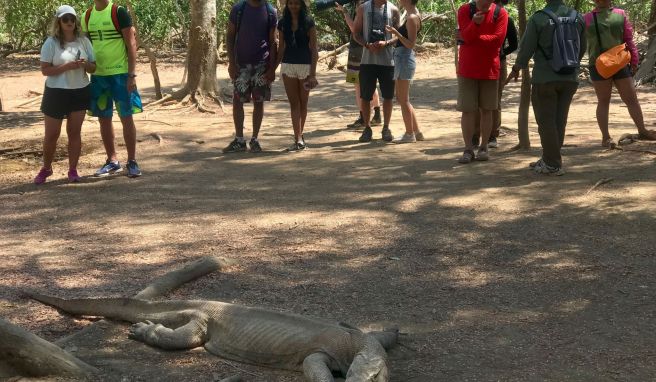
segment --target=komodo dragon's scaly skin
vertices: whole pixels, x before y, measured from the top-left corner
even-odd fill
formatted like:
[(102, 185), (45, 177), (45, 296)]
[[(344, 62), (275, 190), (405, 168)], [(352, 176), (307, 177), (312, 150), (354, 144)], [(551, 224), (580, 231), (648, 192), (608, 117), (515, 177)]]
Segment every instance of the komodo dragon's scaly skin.
[(307, 380), (313, 382), (333, 382), (332, 370), (346, 376), (346, 382), (388, 382), (389, 376), (385, 349), (395, 344), (398, 336), (396, 331), (365, 333), (356, 328), (343, 324), (320, 319), (215, 301), (202, 301), (198, 300), (155, 302), (126, 298), (76, 299), (67, 300), (26, 291), (29, 297), (75, 315), (99, 316), (131, 322), (130, 337), (149, 345), (165, 349), (187, 349), (202, 346), (211, 353), (228, 359), (277, 368), (303, 371)]

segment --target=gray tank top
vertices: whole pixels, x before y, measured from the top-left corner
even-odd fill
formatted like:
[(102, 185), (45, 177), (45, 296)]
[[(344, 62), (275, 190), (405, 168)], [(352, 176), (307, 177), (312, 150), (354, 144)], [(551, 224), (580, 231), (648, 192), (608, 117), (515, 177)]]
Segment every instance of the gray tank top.
[[(387, 6), (383, 6), (379, 8), (374, 7), (373, 16), (372, 11), (373, 1), (371, 0), (364, 3), (363, 24), (363, 37), (365, 42), (370, 42), (370, 34), (373, 22), (373, 29), (377, 29), (385, 32), (385, 36), (386, 40), (391, 39), (391, 34), (385, 31), (385, 25), (392, 25), (392, 11), (397, 8), (392, 4), (387, 1)], [(393, 57), (393, 51), (394, 47), (391, 44), (374, 54), (365, 48), (362, 57), (361, 64), (388, 66), (394, 66)], [(387, 7), (387, 17), (382, 12)]]

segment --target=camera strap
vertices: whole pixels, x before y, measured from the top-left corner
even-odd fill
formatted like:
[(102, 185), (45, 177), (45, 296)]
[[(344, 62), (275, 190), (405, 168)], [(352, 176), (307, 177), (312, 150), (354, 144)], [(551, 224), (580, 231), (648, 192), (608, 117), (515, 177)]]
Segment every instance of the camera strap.
[[(371, 6), (371, 16), (370, 21), (371, 19), (370, 26), (370, 33), (369, 40), (371, 37), (371, 33), (373, 32), (374, 28), (374, 13), (375, 7), (374, 0), (370, 0)], [(387, 9), (387, 1), (385, 1), (383, 8), (383, 25), (382, 29), (383, 33), (386, 33), (385, 28), (387, 24), (388, 20)]]

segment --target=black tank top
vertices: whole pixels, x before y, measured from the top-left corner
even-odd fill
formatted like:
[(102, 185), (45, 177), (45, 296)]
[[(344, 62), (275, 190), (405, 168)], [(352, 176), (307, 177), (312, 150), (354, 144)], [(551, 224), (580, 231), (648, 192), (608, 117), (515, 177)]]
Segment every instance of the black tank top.
[[(408, 34), (407, 25), (406, 27), (407, 19), (403, 24), (398, 30), (401, 35), (407, 39), (408, 38)], [(398, 40), (395, 46), (398, 47), (404, 47), (400, 40)], [(421, 29), (422, 25), (421, 20), (420, 18), (420, 25), (418, 30), (417, 33), (418, 34)]]

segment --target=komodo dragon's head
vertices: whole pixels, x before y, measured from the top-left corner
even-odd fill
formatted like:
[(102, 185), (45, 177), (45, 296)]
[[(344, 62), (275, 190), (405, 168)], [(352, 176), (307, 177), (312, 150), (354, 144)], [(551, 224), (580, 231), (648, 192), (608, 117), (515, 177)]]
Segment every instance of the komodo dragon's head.
[(347, 373), (345, 382), (389, 382), (389, 372), (387, 362), (387, 356), (385, 350), (379, 342), (374, 337), (366, 336), (363, 348), (355, 355)]

